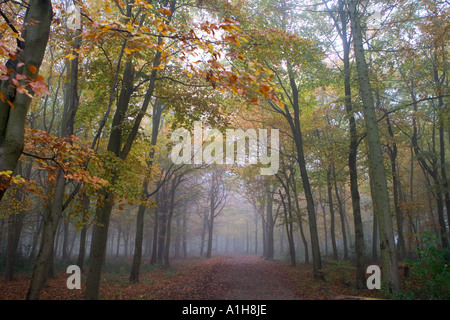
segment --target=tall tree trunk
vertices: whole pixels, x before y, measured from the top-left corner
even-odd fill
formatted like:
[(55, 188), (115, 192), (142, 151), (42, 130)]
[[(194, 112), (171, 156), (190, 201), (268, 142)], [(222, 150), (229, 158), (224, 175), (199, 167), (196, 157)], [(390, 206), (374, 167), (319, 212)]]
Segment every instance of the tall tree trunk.
[(180, 217), (178, 217), (175, 219), (176, 231), (174, 247), (174, 258), (178, 258), (180, 257), (182, 233), (181, 226), (181, 221)]
[[(378, 258), (378, 249), (379, 245), (378, 234), (378, 224), (377, 213), (376, 204), (373, 200), (372, 203), (372, 209), (373, 213), (372, 222), (372, 260), (373, 262), (377, 262)], [(375, 197), (373, 183), (372, 179), (370, 177), (370, 188), (371, 198), (374, 199)], [(369, 177), (373, 176), (372, 175), (371, 170), (369, 170)]]
[(336, 242), (335, 229), (335, 220), (334, 209), (332, 191), (331, 170), (331, 165), (327, 170), (327, 184), (328, 198), (330, 217), (330, 232), (332, 245), (333, 253), (333, 258), (334, 260), (338, 260), (338, 255)]
[(208, 240), (207, 245), (206, 258), (211, 258), (212, 254), (213, 229), (214, 227), (214, 219), (216, 214), (215, 209), (216, 211), (217, 192), (216, 194), (217, 182), (216, 173), (217, 172), (213, 171), (211, 181), (211, 186), (209, 194), (209, 216), (207, 222), (208, 220)]
[(7, 281), (14, 281), (14, 269), (17, 255), (17, 251), (18, 247), (23, 224), (24, 214), (23, 212), (20, 212), (16, 214), (14, 213), (9, 215), (8, 220), (7, 243), (7, 250), (5, 268), (5, 272), (4, 279)]
[(357, 163), (358, 137), (352, 101), (351, 82), (350, 55), (350, 44), (351, 31), (348, 35), (347, 28), (348, 13), (345, 9), (345, 1), (339, 0), (338, 6), (340, 10), (341, 30), (340, 34), (343, 46), (344, 80), (344, 86), (345, 98), (344, 103), (349, 122), (350, 145), (349, 146), (348, 162), (350, 181), (350, 189), (351, 193), (353, 217), (355, 233), (355, 249), (356, 271), (356, 284), (358, 289), (365, 288), (365, 278), (366, 274), (365, 265), (364, 231), (361, 214), (360, 197), (358, 184)]
[(211, 258), (212, 256), (212, 247), (213, 239), (214, 221), (214, 216), (211, 216), (208, 222), (208, 229), (207, 227), (208, 233), (208, 238), (206, 254), (206, 258)]
[[(285, 183), (287, 184), (283, 184), (286, 194), (286, 200), (280, 189), (279, 193), (283, 207), (284, 217), (284, 222), (286, 230), (286, 234), (288, 239), (289, 253), (291, 266), (296, 267), (296, 257), (294, 241), (293, 234), (293, 229), (292, 208), (292, 204), (290, 192), (289, 183)], [(288, 179), (290, 178), (284, 176)], [(287, 205), (286, 203), (287, 199)]]
[(188, 218), (186, 213), (183, 217), (182, 228), (182, 243), (183, 257), (186, 258), (187, 258), (187, 226)]
[[(29, 2), (25, 15), (23, 23), (23, 30), (21, 36), (22, 40), (18, 40), (17, 58), (8, 60), (6, 64), (7, 68), (12, 70), (11, 76), (17, 74), (21, 74), (32, 79), (37, 78), (39, 69), (43, 60), (49, 36), (51, 23), (53, 14), (52, 9), (52, 4), (50, 0), (37, 0)], [(0, 172), (5, 171), (9, 171), (14, 172), (24, 147), (24, 133), (26, 116), (31, 99), (27, 94), (18, 92), (8, 79), (0, 81), (0, 89), (5, 98), (0, 101)], [(0, 201), (2, 198), (7, 188), (0, 188)], [(27, 86), (29, 93), (34, 91)], [(13, 104), (14, 108), (9, 105), (8, 102)], [(23, 80), (19, 81), (23, 85)]]
[[(120, 223), (119, 222), (117, 233), (118, 233), (117, 238), (116, 255), (116, 257), (119, 257), (120, 252), (120, 248), (122, 232), (122, 228)], [(114, 239), (114, 235), (115, 234), (111, 235), (111, 239), (113, 240)], [(111, 247), (112, 249), (112, 244)]]
[[(31, 278), (26, 298), (28, 300), (34, 300), (39, 299), (40, 293), (45, 283), (48, 270), (49, 264), (53, 262), (54, 241), (56, 232), (59, 224), (54, 222), (55, 217), (51, 213), (57, 212), (61, 212), (62, 204), (62, 195), (64, 191), (65, 180), (61, 171), (59, 171), (56, 178), (57, 183), (53, 200), (50, 208), (47, 210), (44, 222), (44, 227), (42, 235), (42, 241), (40, 249)], [(56, 202), (55, 199), (60, 199), (61, 202)]]
[(304, 251), (305, 264), (309, 264), (309, 253), (308, 242), (306, 236), (304, 232), (302, 215), (300, 209), (299, 199), (298, 195), (297, 186), (293, 175), (291, 181), (295, 204), (297, 219), (299, 226), (301, 238), (303, 243)]
[[(142, 105), (135, 119), (132, 127), (124, 144), (122, 140), (123, 136), (122, 128), (125, 120), (131, 96), (134, 91), (133, 85), (134, 77), (134, 70), (131, 59), (127, 61), (123, 75), (123, 87), (118, 99), (117, 108), (114, 114), (107, 150), (111, 152), (122, 160), (126, 159), (130, 152), (139, 130), (142, 120), (146, 113), (154, 93), (158, 68), (161, 63), (161, 52), (157, 51), (153, 60), (153, 68), (150, 74), (148, 87), (144, 95)], [(100, 214), (100, 223), (104, 226), (99, 233), (95, 232), (95, 237), (93, 237), (90, 264), (86, 286), (85, 298), (89, 300), (98, 299), (98, 292), (100, 284), (100, 280), (101, 268), (105, 253), (109, 221), (113, 205), (106, 205), (98, 210)], [(132, 18), (132, 3), (128, 3), (126, 15), (128, 20)], [(104, 201), (109, 202), (114, 201), (114, 195), (109, 193), (104, 193)], [(173, 14), (176, 1), (171, 1), (170, 6), (171, 11)], [(115, 183), (118, 172), (114, 172), (114, 177), (111, 182)], [(158, 36), (158, 44), (162, 44), (162, 38)], [(171, 14), (169, 19), (173, 19)]]
[(255, 256), (258, 252), (258, 215), (255, 211), (254, 213), (254, 221), (255, 225), (254, 240), (255, 244), (254, 249)]
[[(142, 257), (142, 244), (143, 238), (144, 218), (146, 207), (141, 204), (138, 209), (136, 224), (135, 247), (132, 266), (129, 280), (133, 283), (138, 283), (139, 281), (140, 269)], [(147, 163), (148, 168), (151, 170), (153, 164), (153, 160), (155, 153), (155, 149), (160, 126), (160, 122), (162, 111), (162, 104), (156, 103), (153, 108), (152, 129), (151, 146), (151, 150), (149, 154), (149, 159)], [(145, 177), (143, 184), (143, 197), (148, 198), (148, 178), (149, 174)]]
[[(94, 232), (91, 245), (88, 274), (86, 285), (85, 296), (86, 300), (94, 300), (98, 299), (98, 290), (100, 283), (100, 277), (106, 251), (110, 218), (111, 212), (114, 205), (114, 193), (105, 189), (100, 190), (101, 200), (96, 209), (97, 224), (94, 227)], [(124, 121), (133, 89), (134, 69), (131, 61), (126, 61), (125, 68), (123, 74), (123, 86), (117, 104), (117, 108), (113, 118), (107, 149), (111, 153), (118, 157), (122, 156), (126, 158), (126, 155), (121, 155), (122, 135), (122, 125)], [(119, 173), (113, 170), (113, 177), (110, 182), (111, 186), (117, 181)]]
[[(446, 110), (443, 98), (445, 82), (447, 77), (447, 83), (448, 81), (448, 75), (446, 78), (446, 70), (443, 71), (443, 75), (440, 80), (440, 78), (437, 66), (437, 54), (434, 54), (434, 58), (435, 62), (433, 68), (433, 72), (435, 85), (438, 93), (438, 121), (439, 143), (439, 163), (441, 174), (442, 187), (441, 188), (443, 191), (447, 214), (447, 220), (450, 225), (450, 192), (449, 181), (447, 177), (446, 169), (445, 144), (445, 134), (446, 120), (448, 117), (448, 107)], [(444, 68), (446, 68), (446, 63), (443, 63)], [(436, 47), (435, 50), (439, 50)], [(444, 59), (445, 62), (445, 56)]]
[(200, 251), (200, 257), (203, 257), (204, 253), (205, 241), (206, 237), (206, 233), (208, 224), (207, 209), (205, 209), (205, 212), (203, 216), (202, 230), (201, 232)]
[(83, 224), (84, 224), (80, 234), (79, 251), (77, 260), (77, 264), (80, 268), (81, 271), (84, 271), (84, 263), (86, 251), (86, 247), (87, 227), (87, 221), (89, 214), (90, 201), (90, 197), (86, 196), (83, 200)]
[[(36, 227), (34, 231), (31, 250), (30, 251), (29, 259), (32, 260), (34, 260), (36, 256), (36, 252), (39, 244), (40, 235), (41, 236), (43, 231), (44, 219), (42, 218), (40, 218)], [(44, 208), (44, 213), (47, 209)]]
[(273, 206), (273, 196), (269, 188), (266, 192), (266, 240), (267, 250), (265, 258), (271, 260), (274, 258), (274, 229)]
[(341, 229), (343, 238), (344, 260), (348, 260), (349, 259), (348, 250), (347, 238), (346, 223), (347, 218), (346, 220), (345, 212), (343, 207), (344, 205), (342, 202), (339, 192), (334, 164), (332, 166), (332, 172), (334, 187), (336, 198), (338, 205), (339, 206), (337, 206), (341, 222)]
[(66, 220), (64, 220), (63, 223), (63, 234), (62, 251), (61, 258), (63, 261), (67, 261), (68, 259), (69, 232), (69, 222)]
[[(411, 143), (416, 157), (419, 164), (427, 180), (431, 177), (436, 188), (440, 185), (437, 166), (437, 160), (434, 158), (432, 158), (430, 166), (426, 161), (421, 155), (421, 151), (418, 142), (418, 130), (417, 121), (414, 115), (412, 119), (413, 133), (411, 139)], [(446, 235), (447, 231), (444, 214), (444, 200), (442, 194), (438, 187), (437, 190), (432, 192), (436, 200), (440, 235), (441, 243), (442, 247), (449, 248), (449, 243), (448, 239)], [(415, 89), (412, 83), (410, 87), (409, 87), (413, 105), (413, 109), (416, 113), (418, 109), (418, 104)], [(435, 153), (435, 123), (433, 123), (432, 146), (432, 152)]]
[(353, 37), (353, 43), (360, 90), (363, 106), (366, 129), (366, 136), (368, 144), (370, 165), (373, 172), (373, 178), (375, 198), (380, 238), (380, 247), (383, 266), (382, 271), (390, 292), (401, 290), (393, 232), (390, 204), (389, 196), (384, 168), (384, 161), (381, 146), (377, 120), (371, 86), (370, 85), (369, 72), (365, 57), (360, 19), (356, 0), (350, 0), (350, 12), (351, 26)]
[(312, 252), (314, 278), (321, 278), (322, 263), (320, 251), (320, 247), (317, 229), (316, 215), (315, 210), (314, 201), (309, 180), (303, 146), (303, 140), (300, 122), (300, 112), (298, 88), (292, 70), (292, 66), (288, 62), (288, 69), (291, 91), (292, 91), (293, 103), (292, 105), (294, 113), (293, 117), (291, 117), (290, 113), (287, 109), (286, 115), (292, 131), (296, 148), (297, 158), (300, 170), (300, 174), (306, 199), (308, 218)]
[(163, 207), (165, 209), (162, 213), (161, 211), (159, 222), (160, 222), (159, 229), (158, 243), (157, 260), (158, 264), (162, 265), (163, 263), (163, 257), (165, 245), (167, 228), (167, 224), (168, 212), (167, 213), (168, 206), (167, 205)]
[(267, 255), (267, 224), (264, 217), (262, 215), (261, 218), (262, 232), (263, 250), (262, 257), (266, 257)]
[[(17, 251), (23, 227), (23, 224), (25, 216), (25, 212), (21, 210), (17, 213), (10, 214), (7, 220), (7, 247), (5, 269), (5, 273), (4, 277), (6, 281), (14, 281), (14, 271), (17, 254)], [(31, 165), (28, 166), (26, 172), (22, 172), (23, 166), (22, 162), (20, 160), (17, 167), (16, 171), (19, 175), (24, 176), (27, 181), (31, 175)], [(17, 190), (14, 196), (18, 204), (24, 200), (24, 195), (22, 190)]]
[[(63, 204), (66, 182), (63, 171), (59, 169), (57, 175), (56, 184), (48, 217), (44, 221), (44, 231), (42, 239), (41, 247), (33, 273), (32, 278), (27, 296), (27, 299), (38, 299), (41, 290), (45, 282), (44, 276), (46, 272), (43, 268), (49, 267), (47, 263), (52, 263), (52, 259), (49, 258), (53, 251), (55, 231), (56, 231), (63, 214)], [(65, 89), (64, 108), (61, 125), (61, 131), (60, 136), (64, 138), (74, 134), (74, 128), (75, 118), (79, 103), (78, 92), (78, 55), (77, 51), (81, 45), (81, 29), (76, 31), (74, 41), (72, 45), (72, 53), (77, 57), (70, 62), (69, 79)], [(67, 259), (67, 243), (68, 223), (65, 227), (63, 247), (63, 259)]]
[(170, 266), (169, 257), (170, 251), (171, 235), (172, 231), (171, 233), (172, 228), (171, 227), (174, 210), (175, 195), (176, 189), (180, 180), (180, 176), (177, 176), (173, 178), (170, 192), (170, 200), (167, 220), (165, 245), (164, 254), (164, 264), (165, 268)]
[[(397, 160), (397, 154), (398, 154), (396, 142), (393, 141), (390, 148), (390, 153), (391, 169), (393, 189), (394, 206), (395, 214), (397, 225), (397, 231), (398, 237), (397, 241), (399, 249), (399, 259), (402, 260), (407, 257), (406, 246), (405, 241), (403, 233), (403, 215), (400, 208), (400, 181), (398, 177)], [(392, 128), (389, 116), (390, 115), (386, 114), (386, 119), (388, 131), (392, 140), (394, 138), (394, 134)]]
[[(157, 261), (157, 247), (158, 243), (159, 223), (159, 209), (157, 206), (154, 211), (154, 218), (155, 216), (154, 223), (153, 237), (152, 246), (152, 250), (150, 262), (151, 265), (155, 265)], [(156, 199), (160, 198), (159, 197), (159, 191), (156, 195)]]

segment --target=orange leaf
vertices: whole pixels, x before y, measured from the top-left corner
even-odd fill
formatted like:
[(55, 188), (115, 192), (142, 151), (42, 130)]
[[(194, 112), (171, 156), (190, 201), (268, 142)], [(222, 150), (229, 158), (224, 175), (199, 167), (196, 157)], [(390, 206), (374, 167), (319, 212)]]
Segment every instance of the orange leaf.
[(15, 109), (14, 106), (11, 101), (8, 100), (6, 101), (9, 106), (13, 109)]
[(33, 65), (29, 65), (28, 68), (29, 69), (31, 73), (35, 74), (37, 72), (37, 68)]

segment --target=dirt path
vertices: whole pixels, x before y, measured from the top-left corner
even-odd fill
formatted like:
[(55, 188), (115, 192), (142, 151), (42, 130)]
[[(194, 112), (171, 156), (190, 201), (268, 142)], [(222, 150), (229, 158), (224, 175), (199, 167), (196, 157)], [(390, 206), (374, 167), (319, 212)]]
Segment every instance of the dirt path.
[[(215, 288), (214, 300), (296, 300), (301, 299), (300, 294), (289, 281), (284, 270), (289, 266), (282, 264), (273, 262), (250, 256), (216, 257), (214, 269), (206, 287)], [(222, 289), (217, 290), (218, 287)]]

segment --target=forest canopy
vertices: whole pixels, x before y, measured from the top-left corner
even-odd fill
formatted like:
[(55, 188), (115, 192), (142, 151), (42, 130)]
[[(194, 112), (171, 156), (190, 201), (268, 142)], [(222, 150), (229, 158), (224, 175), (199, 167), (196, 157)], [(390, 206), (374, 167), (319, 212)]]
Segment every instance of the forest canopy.
[(83, 272), (83, 299), (97, 299), (108, 262), (120, 264), (129, 284), (140, 284), (150, 265), (170, 269), (174, 262), (195, 257), (206, 260), (225, 255), (255, 255), (271, 261), (285, 261), (293, 268), (308, 268), (308, 277), (317, 284), (328, 280), (333, 269), (352, 274), (342, 283), (357, 290), (367, 290), (367, 266), (380, 265), (384, 298), (450, 299), (450, 210), (450, 123), (448, 67), (450, 6), (447, 1), (271, 0), (107, 0), (43, 0), (13, 1), (0, 1), (0, 270), (5, 288), (24, 274), (27, 280), (22, 299), (40, 299), (48, 279), (73, 264)]

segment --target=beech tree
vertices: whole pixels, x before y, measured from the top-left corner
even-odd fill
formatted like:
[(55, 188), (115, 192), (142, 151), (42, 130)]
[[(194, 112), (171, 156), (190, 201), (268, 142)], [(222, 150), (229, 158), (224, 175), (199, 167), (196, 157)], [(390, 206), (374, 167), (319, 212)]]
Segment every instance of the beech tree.
[[(39, 70), (43, 60), (50, 32), (50, 26), (52, 19), (52, 2), (44, 0), (34, 0), (29, 3), (24, 17), (22, 30), (18, 31), (11, 20), (2, 12), (3, 17), (14, 34), (17, 40), (16, 49), (8, 49), (11, 58), (5, 63), (0, 65), (3, 75), (1, 80), (0, 111), (0, 173), (14, 172), (24, 147), (25, 124), (28, 108), (34, 93), (42, 94), (43, 80), (39, 75)], [(7, 176), (2, 175), (2, 187), (0, 191), (0, 200), (4, 196), (9, 180)]]
[(360, 20), (360, 11), (358, 10), (357, 1), (350, 1), (349, 8), (353, 38), (353, 43), (361, 97), (363, 104), (367, 138), (369, 149), (369, 157), (372, 174), (371, 178), (373, 179), (375, 201), (380, 237), (380, 248), (383, 261), (383, 273), (384, 277), (388, 282), (389, 290), (396, 291), (400, 290), (400, 283), (398, 271), (397, 260), (393, 231), (389, 196), (384, 168), (384, 163), (379, 134), (378, 123), (375, 112), (375, 107), (366, 60)]

